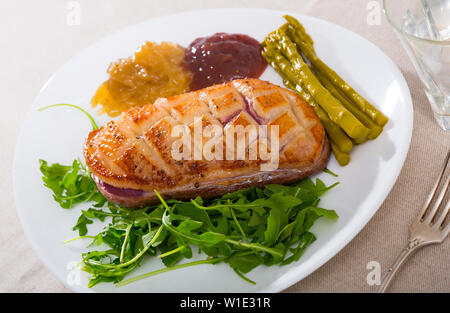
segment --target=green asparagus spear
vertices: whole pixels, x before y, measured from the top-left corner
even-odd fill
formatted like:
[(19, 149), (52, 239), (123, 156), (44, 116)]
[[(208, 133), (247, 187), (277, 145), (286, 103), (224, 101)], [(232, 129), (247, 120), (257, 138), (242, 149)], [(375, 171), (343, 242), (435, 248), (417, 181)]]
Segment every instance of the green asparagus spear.
[(266, 49), (263, 50), (263, 55), (267, 61), (280, 75), (283, 79), (284, 84), (289, 88), (295, 91), (313, 107), (315, 111), (326, 131), (331, 141), (335, 143), (342, 152), (350, 152), (354, 144), (352, 142), (339, 126), (331, 121), (326, 113), (315, 101), (312, 96), (308, 93), (299, 85), (294, 82), (291, 78), (293, 76), (295, 80), (295, 75), (292, 71), (288, 60), (279, 54), (275, 55), (273, 51), (269, 51)]
[(340, 150), (346, 153), (350, 152), (353, 148), (353, 144), (352, 142), (339, 126), (332, 122), (328, 117), (325, 111), (319, 106), (315, 107), (315, 111), (319, 118), (327, 133), (330, 138), (331, 142), (338, 146)]
[(313, 69), (317, 77), (325, 88), (327, 88), (332, 94), (335, 97), (356, 117), (370, 130), (367, 139), (375, 139), (380, 135), (383, 130), (383, 128), (379, 126), (363, 112), (345, 97), (328, 79), (328, 78), (319, 71), (313, 66)]
[(287, 15), (282, 16), (286, 19), (288, 23), (282, 26), (282, 29), (286, 30), (287, 26), (291, 25), (292, 26), (296, 29), (297, 29), (303, 34), (302, 39), (304, 40), (305, 44), (309, 45), (313, 52), (314, 52), (314, 42), (312, 38), (306, 31), (306, 30), (302, 24), (296, 19), (288, 15)]
[(333, 70), (327, 66), (324, 62), (317, 57), (312, 47), (309, 35), (306, 32), (303, 26), (295, 18), (286, 15), (285, 18), (290, 24), (292, 26), (288, 32), (291, 39), (295, 41), (299, 48), (308, 60), (320, 71), (339, 89), (358, 107), (375, 122), (382, 127), (388, 122), (388, 118), (360, 95)]
[[(363, 136), (354, 140), (355, 144), (360, 144), (370, 139), (376, 139), (380, 135), (383, 130), (383, 128), (379, 126), (363, 112), (356, 106), (345, 97), (323, 74), (314, 67), (313, 66), (314, 73), (324, 87), (328, 89), (334, 97), (340, 101), (345, 107), (369, 129), (369, 133), (368, 136)], [(286, 22), (280, 29), (284, 30), (289, 32), (289, 28), (290, 24)], [(302, 28), (304, 27), (298, 23)], [(312, 48), (312, 45), (309, 47)]]
[(266, 43), (266, 49), (274, 49), (278, 46), (286, 57), (290, 59), (298, 78), (306, 88), (307, 90), (319, 104), (327, 113), (330, 119), (337, 124), (352, 138), (360, 138), (367, 135), (369, 131), (362, 123), (335, 98), (331, 94), (327, 89), (323, 87), (299, 54), (295, 45), (281, 30), (278, 30), (269, 34)]
[(331, 147), (336, 159), (341, 166), (345, 166), (349, 164), (350, 160), (350, 157), (348, 153), (345, 153), (339, 150), (339, 149), (332, 141), (331, 146)]
[(352, 142), (356, 145), (362, 144), (362, 143), (366, 142), (369, 138), (366, 136), (364, 137), (353, 139), (352, 138)]

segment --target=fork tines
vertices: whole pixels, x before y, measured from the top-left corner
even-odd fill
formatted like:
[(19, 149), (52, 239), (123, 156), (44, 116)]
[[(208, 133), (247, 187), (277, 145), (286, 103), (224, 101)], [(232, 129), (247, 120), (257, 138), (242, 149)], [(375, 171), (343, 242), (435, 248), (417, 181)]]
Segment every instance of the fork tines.
[(426, 201), (421, 213), (420, 212), (419, 219), (421, 223), (439, 226), (439, 228), (443, 228), (447, 217), (449, 216), (450, 202), (450, 197), (445, 197), (449, 189), (450, 179), (450, 168), (449, 164), (450, 160), (450, 149), (446, 157), (443, 169), (431, 192)]

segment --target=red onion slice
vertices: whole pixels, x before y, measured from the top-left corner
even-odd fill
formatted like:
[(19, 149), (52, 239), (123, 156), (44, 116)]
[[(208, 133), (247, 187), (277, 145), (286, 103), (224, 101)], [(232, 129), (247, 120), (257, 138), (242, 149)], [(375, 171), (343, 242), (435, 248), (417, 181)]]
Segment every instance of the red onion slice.
[(140, 197), (149, 192), (143, 190), (129, 189), (118, 188), (104, 182), (94, 175), (92, 175), (93, 179), (97, 186), (100, 191), (104, 194), (108, 194), (120, 197), (124, 197), (131, 198)]

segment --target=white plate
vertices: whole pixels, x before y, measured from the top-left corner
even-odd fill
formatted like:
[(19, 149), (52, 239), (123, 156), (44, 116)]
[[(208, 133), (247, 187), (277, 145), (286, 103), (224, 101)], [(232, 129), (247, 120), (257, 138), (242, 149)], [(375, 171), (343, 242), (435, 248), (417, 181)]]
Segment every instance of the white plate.
[[(333, 24), (309, 16), (295, 15), (304, 25), (315, 41), (318, 55), (356, 89), (391, 118), (382, 135), (377, 139), (354, 149), (350, 166), (342, 168), (332, 158), (328, 167), (339, 175), (338, 179), (323, 173), (318, 176), (328, 183), (339, 181), (340, 185), (323, 197), (322, 206), (337, 211), (340, 217), (336, 223), (321, 219), (312, 230), (319, 238), (305, 252), (300, 261), (287, 266), (259, 267), (248, 274), (249, 278), (257, 282), (254, 286), (240, 279), (226, 264), (197, 266), (166, 273), (116, 289), (112, 284), (100, 284), (92, 289), (87, 288), (87, 274), (81, 272), (81, 283), (76, 283), (77, 272), (72, 269), (88, 242), (79, 240), (64, 246), (61, 242), (77, 235), (71, 230), (84, 205), (65, 211), (52, 199), (50, 191), (43, 186), (38, 166), (38, 159), (68, 164), (75, 158), (82, 157), (82, 144), (90, 129), (89, 121), (79, 112), (69, 108), (56, 108), (38, 113), (37, 108), (56, 103), (70, 103), (81, 106), (92, 113), (89, 102), (97, 87), (107, 78), (106, 69), (111, 61), (131, 55), (144, 41), (171, 41), (186, 46), (195, 38), (219, 32), (244, 33), (262, 41), (266, 34), (282, 25), (284, 12), (248, 9), (222, 9), (190, 12), (154, 19), (125, 29), (94, 44), (73, 58), (56, 73), (45, 85), (34, 102), (26, 118), (17, 144), (14, 167), (14, 190), (17, 207), (24, 230), (33, 248), (51, 272), (74, 291), (223, 292), (278, 292), (301, 280), (326, 262), (343, 248), (363, 228), (380, 206), (396, 181), (408, 151), (412, 132), (413, 112), (411, 97), (406, 83), (398, 68), (386, 55), (370, 42), (347, 30)], [(129, 277), (163, 267), (159, 259), (145, 263)], [(282, 85), (281, 80), (270, 67), (261, 78)], [(95, 117), (100, 125), (108, 120), (107, 116)]]

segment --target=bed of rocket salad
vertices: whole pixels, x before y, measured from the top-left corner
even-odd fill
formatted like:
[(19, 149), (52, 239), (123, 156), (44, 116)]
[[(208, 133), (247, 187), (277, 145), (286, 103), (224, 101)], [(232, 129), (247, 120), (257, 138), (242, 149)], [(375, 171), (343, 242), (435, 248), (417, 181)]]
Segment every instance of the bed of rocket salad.
[[(318, 207), (321, 196), (336, 185), (326, 186), (319, 178), (314, 182), (309, 178), (288, 186), (280, 185), (267, 185), (264, 189), (254, 188), (237, 191), (212, 200), (206, 200), (198, 197), (188, 202), (160, 198), (160, 204), (139, 209), (121, 207), (107, 201), (98, 190), (88, 171), (78, 159), (70, 165), (50, 164), (40, 159), (40, 168), (45, 186), (51, 189), (54, 199), (65, 209), (76, 209), (76, 204), (89, 202), (90, 206), (88, 210), (81, 210), (78, 220), (74, 222), (73, 230), (78, 232), (78, 236), (64, 242), (68, 244), (77, 239), (90, 239), (91, 251), (82, 254), (81, 265), (83, 270), (91, 274), (89, 284), (89, 288), (101, 282), (111, 282), (121, 286), (134, 281), (179, 268), (203, 264), (227, 263), (236, 274), (250, 283), (256, 284), (243, 275), (258, 266), (286, 265), (298, 260), (307, 246), (317, 238), (309, 230), (319, 217), (334, 219), (338, 217), (335, 211)], [(134, 278), (131, 272), (140, 265), (144, 258), (160, 258), (162, 263), (162, 268)], [(191, 259), (194, 248), (206, 255), (204, 260), (185, 263), (185, 259)], [(89, 225), (95, 223), (104, 223), (104, 229), (96, 234), (89, 234)]]

